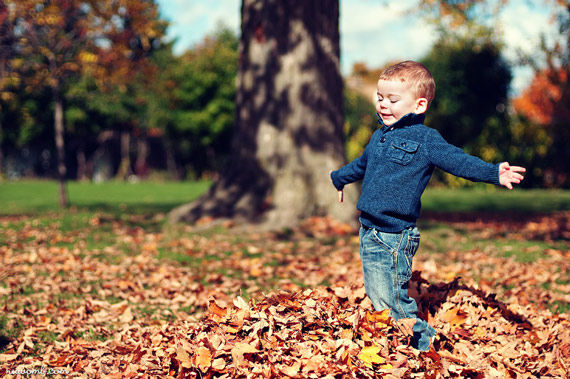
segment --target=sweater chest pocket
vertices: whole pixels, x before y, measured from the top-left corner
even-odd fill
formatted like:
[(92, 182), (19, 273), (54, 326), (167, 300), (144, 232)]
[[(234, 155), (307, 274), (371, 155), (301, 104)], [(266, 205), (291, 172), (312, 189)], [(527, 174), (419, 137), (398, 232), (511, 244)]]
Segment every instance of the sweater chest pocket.
[(408, 165), (412, 161), (415, 156), (417, 152), (419, 147), (419, 143), (414, 141), (409, 140), (395, 137), (393, 141), (391, 146), (388, 150), (388, 157), (390, 161), (403, 165)]

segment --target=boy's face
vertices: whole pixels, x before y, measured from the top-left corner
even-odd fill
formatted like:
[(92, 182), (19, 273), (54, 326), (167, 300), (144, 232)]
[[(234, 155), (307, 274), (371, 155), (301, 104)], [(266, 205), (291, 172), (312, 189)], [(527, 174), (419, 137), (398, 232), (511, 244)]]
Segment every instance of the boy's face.
[(384, 125), (389, 126), (393, 124), (405, 115), (409, 113), (424, 113), (427, 107), (422, 105), (428, 101), (422, 98), (416, 99), (411, 90), (408, 84), (397, 81), (379, 80), (377, 87), (377, 95), (376, 110), (383, 121)]

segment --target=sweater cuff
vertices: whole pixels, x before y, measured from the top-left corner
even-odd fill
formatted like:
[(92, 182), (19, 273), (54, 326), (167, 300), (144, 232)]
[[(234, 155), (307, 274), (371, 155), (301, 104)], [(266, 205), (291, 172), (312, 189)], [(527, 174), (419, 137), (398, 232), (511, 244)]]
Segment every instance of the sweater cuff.
[(338, 170), (336, 171), (332, 171), (330, 175), (332, 182), (336, 189), (339, 191), (343, 190), (344, 186), (339, 180), (338, 175)]
[(499, 168), (502, 162), (501, 163), (497, 163), (494, 167), (494, 174), (492, 178), (491, 183), (497, 185), (497, 186), (501, 186), (499, 175)]

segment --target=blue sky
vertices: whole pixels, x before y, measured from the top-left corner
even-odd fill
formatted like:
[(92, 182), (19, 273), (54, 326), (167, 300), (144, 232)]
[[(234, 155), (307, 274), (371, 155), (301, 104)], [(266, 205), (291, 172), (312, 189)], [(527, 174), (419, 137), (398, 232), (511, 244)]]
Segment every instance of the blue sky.
[[(436, 38), (435, 28), (420, 17), (407, 15), (415, 0), (388, 1), (384, 0), (340, 0), (341, 68), (343, 75), (350, 74), (354, 62), (364, 62), (372, 68), (381, 66), (390, 61), (408, 59), (419, 59), (428, 52)], [(157, 0), (162, 17), (170, 21), (168, 37), (177, 39), (174, 52), (180, 53), (190, 48), (214, 31), (217, 25), (221, 23), (239, 33), (241, 0)], [(555, 26), (549, 22), (550, 10), (544, 5), (545, 1), (512, 0), (500, 11), (498, 23), (495, 28), (506, 43), (505, 55), (508, 60), (515, 60), (518, 50), (531, 54), (536, 48), (540, 34), (555, 35)], [(514, 70), (515, 78), (512, 84), (515, 93), (525, 88), (532, 76), (532, 71), (527, 68), (518, 68)]]

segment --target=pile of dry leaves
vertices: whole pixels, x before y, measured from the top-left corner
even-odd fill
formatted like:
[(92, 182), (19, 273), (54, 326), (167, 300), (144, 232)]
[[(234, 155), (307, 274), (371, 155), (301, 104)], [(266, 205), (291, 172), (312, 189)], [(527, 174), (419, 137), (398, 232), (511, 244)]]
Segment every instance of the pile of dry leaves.
[[(119, 378), (285, 378), (550, 378), (568, 377), (570, 366), (570, 322), (567, 314), (551, 314), (547, 305), (566, 300), (567, 284), (560, 283), (560, 274), (568, 270), (569, 251), (545, 251), (544, 259), (525, 264), (479, 251), (449, 252), (444, 263), (418, 259), (409, 291), (418, 301), (422, 315), (439, 331), (434, 350), (423, 354), (408, 346), (413, 320), (392, 321), (387, 312), (374, 312), (362, 288), (356, 241), (352, 229), (325, 219), (313, 219), (291, 235), (259, 234), (247, 240), (217, 235), (208, 236), (192, 235), (167, 238), (161, 233), (150, 233), (118, 222), (113, 225), (118, 240), (101, 249), (89, 251), (80, 247), (89, 230), (61, 234), (56, 227), (34, 225), (33, 221), (14, 232), (5, 223), (6, 246), (0, 246), (3, 265), (0, 272), (4, 329), (19, 327), (22, 332), (4, 341), (0, 360), (2, 377), (44, 377), (49, 370), (52, 377)], [(197, 265), (175, 265), (158, 257), (164, 250), (185, 252)], [(59, 247), (47, 247), (54, 239), (70, 243)], [(267, 287), (287, 289), (265, 291)]]

